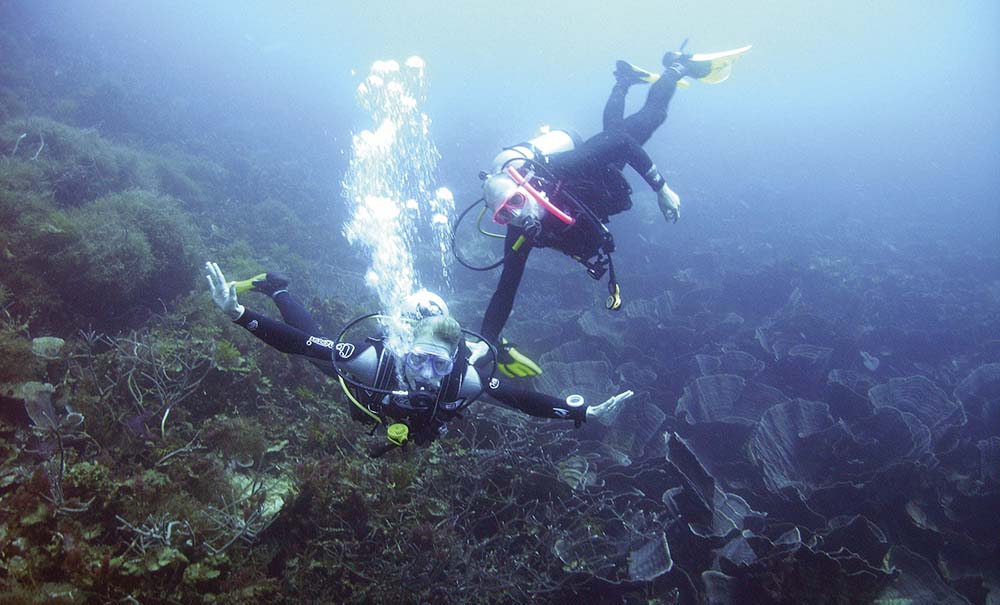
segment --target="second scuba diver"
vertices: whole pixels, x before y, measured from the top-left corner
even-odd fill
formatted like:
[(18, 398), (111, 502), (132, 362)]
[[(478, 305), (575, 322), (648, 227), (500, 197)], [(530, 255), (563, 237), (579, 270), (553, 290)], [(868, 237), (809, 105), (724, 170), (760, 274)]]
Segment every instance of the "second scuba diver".
[[(401, 352), (392, 350), (382, 336), (370, 337), (359, 343), (319, 336), (316, 324), (302, 304), (287, 291), (287, 281), (273, 274), (263, 274), (242, 282), (227, 282), (217, 263), (208, 262), (206, 274), (213, 300), (232, 320), (271, 346), (285, 353), (305, 356), (325, 373), (338, 379), (351, 403), (352, 417), (363, 422), (387, 424), (388, 444), (373, 455), (377, 455), (411, 440), (418, 444), (429, 443), (446, 432), (448, 422), (482, 395), (532, 416), (575, 421), (577, 425), (591, 419), (608, 425), (613, 421), (621, 404), (634, 393), (627, 391), (611, 397), (599, 405), (588, 406), (578, 394), (562, 399), (534, 391), (518, 388), (469, 363), (470, 351), (458, 322), (450, 316), (446, 303), (435, 294), (422, 290), (408, 297), (401, 305), (403, 319), (412, 323), (412, 337)], [(238, 293), (250, 290), (265, 294), (274, 301), (284, 321), (278, 321), (246, 308), (238, 302)], [(341, 335), (351, 327), (374, 314), (350, 322)], [(483, 349), (486, 343), (473, 343)]]
[[(616, 82), (604, 110), (602, 132), (582, 143), (576, 135), (560, 130), (553, 130), (528, 142), (506, 148), (494, 160), (491, 174), (482, 173), (485, 209), (492, 212), (494, 222), (507, 228), (503, 253), (501, 278), (487, 306), (480, 333), (499, 349), (498, 369), (508, 376), (529, 376), (541, 373), (541, 368), (500, 336), (510, 314), (529, 254), (534, 247), (552, 247), (585, 264), (589, 275), (598, 280), (609, 272), (607, 308), (615, 311), (621, 307), (620, 292), (611, 258), (615, 243), (606, 225), (610, 216), (631, 208), (631, 189), (620, 170), (628, 163), (657, 195), (658, 205), (666, 220), (676, 222), (680, 215), (680, 198), (668, 185), (642, 146), (665, 120), (669, 103), (681, 79), (687, 76), (713, 83), (725, 80), (733, 61), (750, 47), (708, 55), (689, 55), (671, 51), (663, 57), (664, 72), (660, 77), (623, 61), (617, 61)], [(644, 107), (626, 119), (624, 115), (625, 98), (631, 84), (652, 82)]]

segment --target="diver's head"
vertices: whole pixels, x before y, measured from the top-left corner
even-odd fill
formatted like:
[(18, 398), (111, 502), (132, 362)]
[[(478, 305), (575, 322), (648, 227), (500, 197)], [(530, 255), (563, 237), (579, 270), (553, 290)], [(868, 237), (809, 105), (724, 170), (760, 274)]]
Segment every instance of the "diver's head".
[(425, 289), (421, 289), (405, 298), (400, 305), (400, 309), (401, 315), (405, 318), (419, 321), (425, 318), (435, 316), (449, 316), (449, 310), (444, 300), (439, 296)]
[(409, 350), (403, 357), (404, 376), (412, 392), (418, 394), (436, 394), (440, 387), (442, 380), (452, 372), (462, 335), (461, 328), (457, 321), (450, 317), (442, 315), (435, 315), (421, 320), (415, 325), (412, 344)]
[(538, 221), (542, 216), (544, 211), (535, 199), (524, 188), (520, 186), (505, 172), (501, 172), (489, 176), (484, 183), (483, 188), (484, 198), (488, 207), (493, 213), (494, 222), (501, 225), (511, 225), (522, 227), (529, 222)]

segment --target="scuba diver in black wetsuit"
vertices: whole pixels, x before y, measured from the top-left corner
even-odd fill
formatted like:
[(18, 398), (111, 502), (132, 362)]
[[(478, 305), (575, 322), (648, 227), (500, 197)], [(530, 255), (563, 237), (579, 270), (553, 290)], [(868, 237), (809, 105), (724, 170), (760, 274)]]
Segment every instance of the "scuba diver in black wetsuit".
[[(607, 308), (617, 311), (622, 303), (610, 255), (615, 243), (606, 225), (610, 216), (631, 208), (631, 189), (621, 172), (626, 163), (639, 173), (656, 194), (659, 207), (667, 221), (677, 222), (680, 215), (680, 201), (642, 147), (666, 118), (668, 106), (681, 77), (704, 78), (714, 69), (710, 61), (697, 61), (679, 52), (668, 52), (662, 60), (666, 69), (660, 77), (623, 61), (617, 61), (616, 82), (603, 112), (603, 131), (585, 142), (565, 131), (555, 130), (505, 150), (494, 159), (492, 174), (482, 174), (485, 203), (496, 223), (507, 227), (501, 277), (484, 315), (480, 333), (499, 348), (498, 368), (507, 376), (531, 376), (542, 372), (540, 367), (499, 336), (511, 312), (530, 250), (537, 247), (555, 248), (584, 264), (590, 276), (599, 280), (609, 271)], [(625, 98), (631, 84), (653, 82), (644, 106), (632, 116), (624, 117)]]
[[(462, 334), (476, 335), (461, 329), (457, 321), (450, 317), (446, 303), (435, 294), (422, 290), (408, 297), (401, 306), (402, 320), (412, 325), (412, 338), (403, 345), (404, 351), (392, 351), (382, 337), (367, 338), (359, 344), (341, 339), (351, 327), (378, 314), (361, 317), (349, 323), (335, 340), (317, 336), (317, 326), (305, 308), (286, 289), (287, 281), (273, 274), (263, 274), (242, 282), (227, 282), (217, 263), (206, 263), (206, 271), (213, 301), (237, 323), (268, 344), (285, 353), (306, 356), (325, 373), (338, 379), (351, 403), (352, 417), (363, 422), (388, 424), (388, 444), (372, 454), (380, 455), (411, 440), (422, 446), (447, 432), (447, 423), (482, 395), (536, 417), (574, 420), (577, 425), (589, 419), (610, 425), (624, 401), (631, 397), (633, 391), (625, 391), (596, 406), (587, 406), (578, 394), (564, 400), (537, 392), (518, 388), (469, 363), (470, 348)], [(245, 308), (238, 302), (237, 293), (252, 290), (268, 295), (278, 307), (284, 322), (280, 322)], [(481, 352), (489, 347), (485, 342), (472, 343)]]

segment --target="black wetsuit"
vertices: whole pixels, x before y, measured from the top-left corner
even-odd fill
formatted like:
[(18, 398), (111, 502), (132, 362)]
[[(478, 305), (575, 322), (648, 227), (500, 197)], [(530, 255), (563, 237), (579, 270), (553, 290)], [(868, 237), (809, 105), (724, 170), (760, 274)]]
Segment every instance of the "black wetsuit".
[[(410, 427), (412, 437), (419, 442), (428, 442), (443, 432), (442, 427), (472, 401), (462, 401), (463, 397), (485, 394), (496, 401), (535, 417), (575, 420), (579, 422), (586, 421), (586, 406), (570, 407), (564, 400), (538, 392), (518, 388), (501, 379), (489, 376), (467, 363), (468, 348), (463, 344), (451, 375), (442, 380), (442, 394), (433, 405), (396, 396), (384, 396), (349, 387), (353, 396), (375, 415), (406, 422)], [(281, 322), (247, 309), (234, 323), (242, 326), (269, 345), (285, 353), (305, 356), (325, 373), (333, 377), (338, 376), (332, 365), (332, 356), (336, 351), (340, 363), (350, 369), (351, 360), (361, 360), (366, 354), (373, 355), (378, 361), (376, 368), (377, 380), (386, 384), (386, 388), (407, 390), (396, 380), (392, 356), (385, 351), (380, 340), (372, 339), (363, 343), (341, 343), (339, 349), (333, 340), (317, 336), (318, 326), (301, 303), (286, 291), (281, 290), (272, 297), (285, 322)], [(365, 413), (351, 405), (352, 416), (360, 420), (367, 420)], [(473, 387), (464, 388), (469, 382), (476, 383)]]
[[(547, 167), (559, 182), (559, 186), (585, 205), (604, 224), (610, 216), (631, 208), (631, 190), (620, 171), (627, 164), (643, 176), (653, 190), (657, 192), (664, 183), (652, 160), (642, 147), (666, 118), (669, 103), (676, 89), (678, 73), (669, 69), (651, 86), (644, 107), (626, 119), (623, 115), (628, 85), (616, 84), (604, 108), (603, 121), (604, 130), (571, 151), (554, 154), (548, 158)], [(489, 303), (482, 323), (481, 334), (496, 344), (512, 309), (517, 290), (530, 252), (533, 247), (553, 247), (573, 257), (590, 258), (600, 250), (604, 231), (591, 220), (578, 220), (574, 226), (568, 228), (550, 215), (543, 219), (542, 236), (530, 242), (526, 241), (515, 251), (512, 247), (525, 232), (518, 227), (508, 226), (503, 267), (498, 286)], [(559, 191), (549, 190), (548, 194), (554, 202), (559, 203)]]

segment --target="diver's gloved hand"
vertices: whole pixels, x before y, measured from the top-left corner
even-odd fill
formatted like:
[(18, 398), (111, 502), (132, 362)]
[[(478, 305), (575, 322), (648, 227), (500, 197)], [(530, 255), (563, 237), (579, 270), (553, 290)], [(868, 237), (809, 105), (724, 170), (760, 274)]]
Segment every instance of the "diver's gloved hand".
[(680, 214), (680, 197), (664, 183), (661, 188), (657, 191), (658, 205), (662, 213), (667, 221), (675, 223), (679, 220)]
[(533, 361), (518, 351), (505, 338), (501, 338), (501, 347), (498, 347), (498, 357), (497, 368), (505, 375), (509, 377), (523, 377), (534, 376), (542, 373), (542, 369)]
[(475, 363), (486, 356), (489, 351), (489, 345), (483, 341), (479, 341), (466, 344), (471, 353), (468, 359), (468, 363), (471, 365), (475, 365)]
[(587, 408), (586, 413), (587, 420), (595, 420), (605, 426), (611, 426), (617, 417), (623, 402), (633, 396), (633, 390), (628, 390), (610, 398), (601, 404)]
[(207, 272), (206, 277), (209, 283), (211, 295), (213, 300), (218, 307), (228, 314), (230, 318), (234, 321), (238, 320), (245, 312), (245, 308), (238, 302), (235, 282), (227, 283), (223, 274), (217, 263), (211, 262), (207, 262), (205, 267)]

